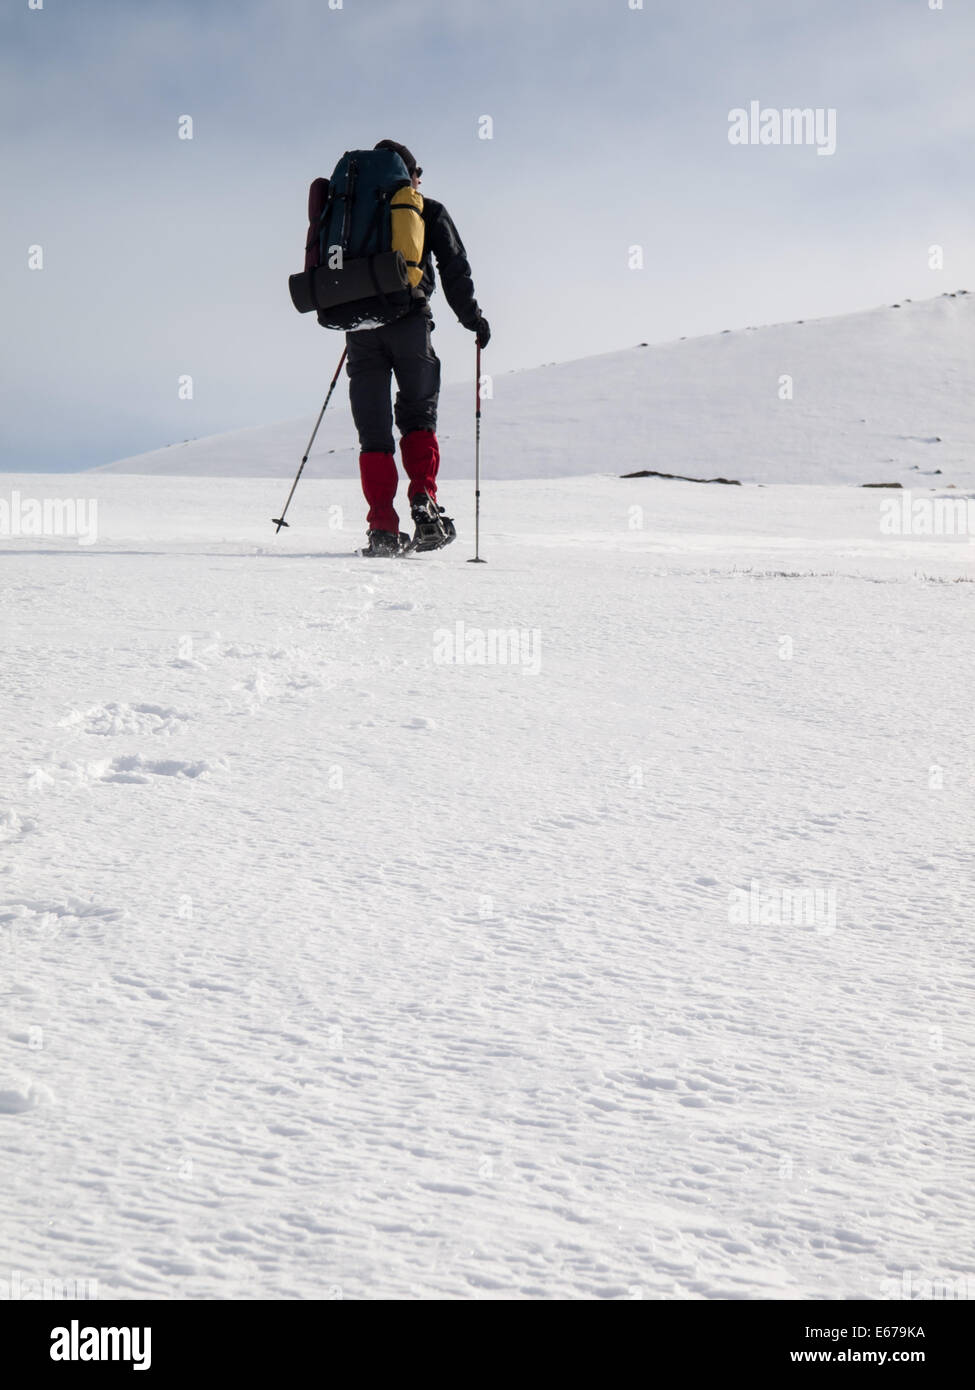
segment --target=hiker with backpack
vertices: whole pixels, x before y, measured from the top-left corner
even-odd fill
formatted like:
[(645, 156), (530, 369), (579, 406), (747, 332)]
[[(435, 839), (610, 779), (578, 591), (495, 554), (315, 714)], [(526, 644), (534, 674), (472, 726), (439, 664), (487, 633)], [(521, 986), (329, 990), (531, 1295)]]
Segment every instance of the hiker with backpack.
[[(443, 205), (418, 193), (422, 172), (407, 146), (383, 139), (370, 151), (347, 151), (329, 180), (315, 179), (309, 192), (309, 224), (304, 275), (291, 277), (292, 298), (299, 311), (316, 310), (320, 325), (345, 331), (351, 408), (360, 443), (360, 477), (368, 509), (368, 544), (362, 554), (378, 556), (440, 548), (456, 538), (454, 524), (437, 502), (438, 444), (436, 432), (441, 366), (430, 339), (434, 325), (429, 300), (435, 288), (434, 257), (447, 302), (463, 326), (475, 333), (479, 349), (487, 346), (491, 330), (476, 301), (469, 262), (457, 229)], [(401, 533), (394, 500), (398, 485), (393, 423), (398, 431), (415, 535)], [(395, 411), (390, 398), (391, 378), (396, 377)]]

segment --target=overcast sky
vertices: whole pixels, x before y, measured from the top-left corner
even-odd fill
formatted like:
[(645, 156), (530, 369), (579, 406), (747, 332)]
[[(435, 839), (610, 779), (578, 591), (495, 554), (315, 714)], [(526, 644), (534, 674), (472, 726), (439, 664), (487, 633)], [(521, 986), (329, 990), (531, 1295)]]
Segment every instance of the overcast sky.
[[(325, 0), (42, 0), (1, 0), (0, 113), (2, 120), (0, 468), (26, 470), (84, 468), (191, 437), (316, 412), (343, 342), (291, 308), (286, 277), (302, 267), (307, 182), (330, 171), (343, 151), (390, 137), (408, 144), (424, 167), (423, 192), (446, 203), (468, 248), (479, 298), (495, 333), (484, 364), (496, 372), (732, 327), (833, 314), (975, 285), (973, 164), (975, 6), (964, 0), (829, 0), (632, 0), (346, 0), (336, 9)], [(836, 109), (836, 153), (821, 156), (814, 145), (731, 145), (728, 113), (756, 101), (764, 108)], [(458, 327), (438, 291), (436, 340), (448, 382), (473, 372), (473, 337)], [(928, 247), (944, 246), (944, 270), (929, 269)], [(28, 269), (28, 247), (43, 247), (43, 270)], [(180, 376), (193, 377), (193, 400), (178, 399)], [(177, 138), (182, 115), (193, 117), (193, 140)], [(480, 117), (493, 118), (493, 140), (478, 138)], [(642, 247), (643, 269), (631, 268), (633, 246)]]

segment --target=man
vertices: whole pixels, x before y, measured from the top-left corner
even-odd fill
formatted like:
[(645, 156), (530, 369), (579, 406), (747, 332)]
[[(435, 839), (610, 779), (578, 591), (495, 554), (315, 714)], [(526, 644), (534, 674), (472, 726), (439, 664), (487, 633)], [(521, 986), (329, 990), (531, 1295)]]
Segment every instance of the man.
[[(408, 495), (415, 532), (413, 547), (419, 550), (437, 549), (455, 539), (454, 525), (437, 503), (438, 442), (436, 432), (441, 365), (430, 340), (434, 324), (428, 300), (435, 287), (432, 257), (436, 260), (446, 300), (462, 325), (475, 333), (480, 347), (486, 347), (491, 331), (475, 299), (470, 266), (456, 227), (443, 205), (425, 197), (422, 214), (425, 232), (420, 285), (424, 297), (406, 315), (386, 325), (349, 331), (346, 335), (351, 408), (359, 437), (361, 483), (368, 506), (369, 543), (364, 554), (393, 555), (410, 539), (401, 533), (394, 501), (398, 483), (393, 432), (394, 414), (390, 397), (392, 375), (396, 380), (395, 424), (400, 433), (403, 467), (409, 479)], [(420, 186), (422, 170), (406, 146), (383, 139), (374, 148), (393, 150), (403, 159), (415, 190)]]

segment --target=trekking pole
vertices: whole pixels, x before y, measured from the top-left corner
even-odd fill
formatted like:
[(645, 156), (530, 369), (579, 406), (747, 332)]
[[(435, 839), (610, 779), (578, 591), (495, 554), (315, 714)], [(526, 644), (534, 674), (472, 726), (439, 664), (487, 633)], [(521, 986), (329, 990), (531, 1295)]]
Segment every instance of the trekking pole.
[(467, 563), (487, 563), (484, 559), (479, 556), (479, 524), (480, 502), (480, 439), (481, 405), (480, 387), (481, 375), (481, 345), (478, 341), (476, 353), (476, 401), (475, 424), (475, 556), (469, 559)]
[(308, 458), (324, 414), (335, 387), (347, 353), (347, 348), (344, 348), (324, 402), (290, 492), (287, 501), (280, 518), (272, 518), (272, 524), (276, 524), (278, 534), (281, 528), (290, 526), (284, 518), (287, 511)]

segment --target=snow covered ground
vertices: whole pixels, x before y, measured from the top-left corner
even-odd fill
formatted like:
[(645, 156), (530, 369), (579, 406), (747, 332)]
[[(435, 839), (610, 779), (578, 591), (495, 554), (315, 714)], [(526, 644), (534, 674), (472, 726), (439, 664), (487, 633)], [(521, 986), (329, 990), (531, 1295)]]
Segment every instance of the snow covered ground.
[(101, 1297), (418, 1297), (873, 1298), (971, 1277), (971, 832), (975, 795), (975, 735), (971, 731), (972, 542), (882, 533), (883, 493), (847, 487), (723, 487), (607, 477), (489, 483), (484, 496), (484, 567), (464, 563), (471, 550), (470, 485), (444, 487), (462, 537), (443, 554), (371, 563), (349, 555), (361, 535), (361, 499), (354, 481), (302, 481), (288, 533), (273, 537), (283, 481), (98, 475), (6, 479), (10, 490), (99, 500), (97, 542), (21, 535), (0, 544), (4, 653), (0, 828), (0, 1275), (97, 1280)]

